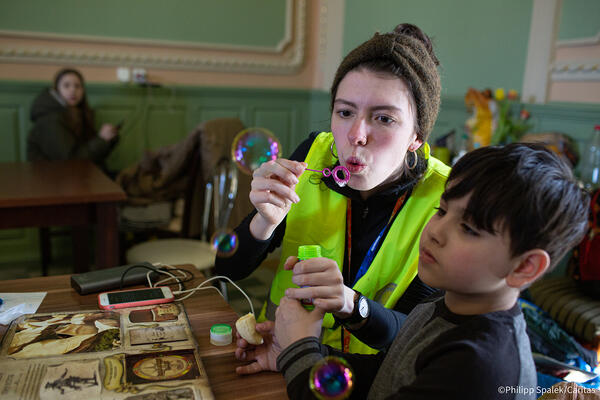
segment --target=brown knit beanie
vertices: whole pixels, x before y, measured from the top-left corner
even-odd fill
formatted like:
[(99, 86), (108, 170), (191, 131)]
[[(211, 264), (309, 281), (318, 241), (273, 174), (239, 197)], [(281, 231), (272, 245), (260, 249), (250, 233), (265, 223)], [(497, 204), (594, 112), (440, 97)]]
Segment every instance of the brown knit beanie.
[(337, 70), (331, 89), (331, 106), (332, 110), (339, 83), (347, 73), (362, 64), (377, 60), (384, 60), (392, 62), (396, 67), (398, 75), (402, 76), (408, 83), (414, 97), (417, 109), (418, 138), (426, 141), (435, 123), (439, 109), (441, 87), (440, 78), (437, 68), (438, 60), (423, 40), (419, 39), (405, 29), (398, 29), (408, 26), (415, 29), (429, 40), (417, 27), (409, 24), (398, 25), (394, 33), (381, 34), (377, 33), (370, 39), (351, 51), (343, 60)]

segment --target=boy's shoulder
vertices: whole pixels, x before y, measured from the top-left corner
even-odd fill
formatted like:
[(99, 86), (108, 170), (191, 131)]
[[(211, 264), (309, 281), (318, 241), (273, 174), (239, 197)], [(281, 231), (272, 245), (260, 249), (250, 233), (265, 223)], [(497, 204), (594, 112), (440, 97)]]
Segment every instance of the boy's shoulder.
[[(528, 388), (534, 391), (536, 384), (536, 372), (531, 353), (530, 343), (526, 331), (526, 324), (518, 304), (508, 310), (470, 316), (459, 316), (448, 311), (441, 303), (436, 303), (436, 311), (432, 320), (438, 317), (454, 325), (437, 337), (425, 351), (419, 361), (424, 362), (445, 357), (455, 353), (460, 360), (458, 365), (470, 370), (467, 374), (473, 382), (477, 382), (481, 390), (487, 390), (493, 388), (492, 392), (501, 386), (510, 386)], [(450, 359), (448, 365), (454, 365)]]
[[(519, 308), (492, 313), (468, 316), (453, 314), (447, 308), (442, 300), (420, 304), (410, 313), (401, 330), (387, 353), (376, 378), (372, 390), (388, 395), (393, 393), (400, 395), (416, 392), (445, 394), (449, 398), (473, 399), (490, 398), (513, 399), (532, 399), (535, 392), (536, 376), (523, 317)], [(505, 396), (498, 390), (507, 386), (526, 389), (527, 395), (510, 393)]]
[(478, 348), (485, 353), (493, 353), (502, 352), (504, 347), (514, 345), (519, 341), (527, 339), (526, 326), (520, 307), (516, 304), (511, 309), (506, 310), (474, 315), (461, 315), (455, 314), (448, 310), (443, 301), (443, 299), (435, 303), (436, 308), (434, 313), (432, 319), (439, 318), (447, 322), (453, 327), (444, 332), (445, 342), (461, 342), (470, 343)]
[(474, 362), (485, 361), (496, 359), (516, 358), (512, 360), (520, 364), (519, 353), (531, 358), (531, 352), (524, 319), (520, 307), (516, 305), (508, 310), (475, 315), (460, 315), (452, 313), (446, 306), (443, 299), (420, 303), (409, 315), (404, 324), (403, 332), (414, 345), (422, 341), (425, 354), (437, 356), (441, 353), (457, 352), (471, 355)]

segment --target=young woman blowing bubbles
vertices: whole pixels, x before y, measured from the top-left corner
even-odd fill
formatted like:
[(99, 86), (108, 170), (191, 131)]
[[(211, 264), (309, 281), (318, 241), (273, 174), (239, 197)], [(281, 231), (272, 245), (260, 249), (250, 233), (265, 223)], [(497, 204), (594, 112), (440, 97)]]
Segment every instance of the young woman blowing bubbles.
[[(339, 66), (331, 90), (331, 132), (314, 133), (298, 147), (289, 159), (279, 159), (264, 164), (254, 171), (250, 198), (256, 209), (236, 229), (240, 244), (237, 252), (230, 258), (216, 258), (217, 273), (236, 279), (246, 278), (276, 247), (282, 246), (281, 261), (260, 317), (273, 322), (277, 306), (283, 296), (314, 299), (315, 305), (328, 311), (323, 324), (322, 342), (349, 352), (372, 353), (390, 343), (406, 313), (434, 291), (417, 278), (417, 266), (419, 235), (437, 205), (450, 169), (431, 155), (426, 141), (433, 127), (439, 108), (441, 88), (436, 59), (429, 39), (417, 26), (401, 23), (392, 33), (378, 34), (349, 53)], [(339, 187), (332, 178), (305, 169), (331, 169), (339, 164), (352, 173), (347, 186)], [(316, 243), (322, 247), (323, 257), (297, 262), (297, 246)], [(259, 332), (270, 332), (273, 324), (268, 321), (257, 325)], [(248, 344), (240, 338), (238, 356), (244, 358)], [(256, 363), (238, 372), (255, 372), (264, 368)]]

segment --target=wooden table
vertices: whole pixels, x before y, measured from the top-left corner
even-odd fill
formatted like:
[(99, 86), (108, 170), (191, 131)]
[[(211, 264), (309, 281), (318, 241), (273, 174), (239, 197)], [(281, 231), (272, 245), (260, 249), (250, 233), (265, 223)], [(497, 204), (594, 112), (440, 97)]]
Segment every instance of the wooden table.
[(31, 227), (70, 226), (76, 227), (73, 236), (76, 273), (87, 270), (89, 261), (89, 240), (84, 234), (90, 225), (96, 224), (95, 264), (99, 268), (113, 267), (119, 264), (117, 204), (126, 199), (126, 195), (122, 189), (89, 160), (69, 160), (63, 161), (24, 163), (0, 163), (0, 229)]
[[(266, 400), (287, 399), (285, 381), (280, 373), (268, 372), (245, 376), (238, 376), (235, 372), (236, 367), (244, 364), (234, 357), (235, 345), (217, 347), (210, 344), (210, 327), (217, 323), (226, 323), (233, 327), (238, 316), (228, 304), (214, 290), (201, 290), (183, 302), (196, 339), (199, 345), (199, 353), (206, 369), (211, 387), (216, 399), (262, 399)], [(70, 286), (70, 275), (56, 276), (0, 281), (0, 292), (28, 292), (47, 291), (46, 297), (37, 312), (72, 311), (98, 309), (96, 294), (81, 296)], [(185, 267), (197, 276), (194, 281), (186, 283), (186, 288), (192, 288), (202, 281), (202, 274), (190, 266)], [(6, 327), (0, 325), (0, 335), (4, 334)]]

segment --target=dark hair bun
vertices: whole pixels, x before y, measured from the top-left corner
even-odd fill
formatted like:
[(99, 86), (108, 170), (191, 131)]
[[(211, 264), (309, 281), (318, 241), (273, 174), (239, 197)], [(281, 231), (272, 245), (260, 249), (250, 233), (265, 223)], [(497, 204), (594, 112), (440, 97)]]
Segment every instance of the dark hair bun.
[(410, 36), (421, 41), (425, 46), (428, 52), (434, 61), (436, 66), (439, 66), (439, 61), (436, 56), (434, 52), (433, 47), (431, 40), (421, 29), (416, 26), (412, 24), (407, 23), (403, 23), (396, 26), (392, 33), (398, 35), (405, 35)]

